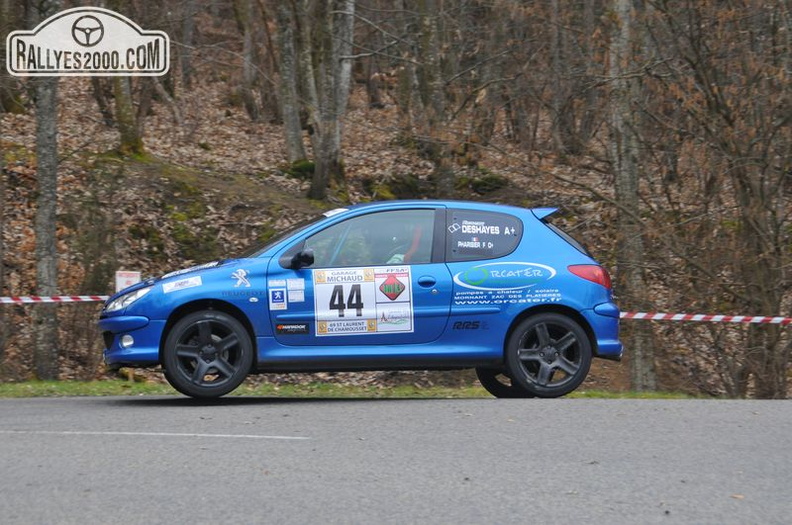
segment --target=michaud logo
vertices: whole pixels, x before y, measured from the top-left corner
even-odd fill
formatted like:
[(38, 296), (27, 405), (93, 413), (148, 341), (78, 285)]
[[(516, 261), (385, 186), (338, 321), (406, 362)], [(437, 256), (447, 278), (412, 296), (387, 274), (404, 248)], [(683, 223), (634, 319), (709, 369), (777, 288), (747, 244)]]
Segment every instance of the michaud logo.
[(144, 31), (134, 22), (122, 15), (107, 9), (95, 7), (77, 7), (60, 12), (44, 21), (31, 31), (12, 31), (7, 38), (6, 66), (10, 74), (17, 76), (158, 76), (166, 74), (169, 68), (169, 37), (164, 31)]

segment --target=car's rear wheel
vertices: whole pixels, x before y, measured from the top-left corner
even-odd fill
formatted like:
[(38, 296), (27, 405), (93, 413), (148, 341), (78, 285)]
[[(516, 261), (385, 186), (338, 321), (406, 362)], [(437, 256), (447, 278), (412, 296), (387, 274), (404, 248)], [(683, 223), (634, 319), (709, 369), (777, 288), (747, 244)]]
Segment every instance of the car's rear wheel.
[(575, 390), (583, 381), (588, 373), (592, 357), (592, 348), (591, 343), (584, 329), (574, 320), (564, 315), (553, 313), (544, 313), (527, 318), (516, 327), (509, 339), (505, 350), (507, 371), (513, 382), (538, 397), (549, 398), (563, 396)]
[(535, 395), (518, 385), (501, 369), (485, 368), (476, 368), (476, 374), (479, 381), (484, 388), (492, 395), (499, 398), (530, 398), (535, 397)]
[(167, 381), (178, 391), (189, 396), (199, 398), (215, 398), (226, 394), (237, 388), (245, 378), (250, 370), (253, 362), (253, 347), (250, 336), (242, 324), (233, 317), (222, 312), (208, 310), (191, 313), (178, 321), (168, 333), (163, 349), (162, 363)]

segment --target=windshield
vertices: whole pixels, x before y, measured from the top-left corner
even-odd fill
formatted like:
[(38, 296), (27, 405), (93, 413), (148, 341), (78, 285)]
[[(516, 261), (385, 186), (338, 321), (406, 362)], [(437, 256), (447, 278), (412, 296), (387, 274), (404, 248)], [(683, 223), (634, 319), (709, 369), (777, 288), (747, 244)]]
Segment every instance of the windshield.
[(318, 217), (314, 217), (297, 223), (263, 242), (256, 243), (239, 254), (236, 258), (254, 258), (259, 256), (273, 246), (289, 236), (293, 235), (306, 228), (312, 224), (326, 217), (323, 215)]

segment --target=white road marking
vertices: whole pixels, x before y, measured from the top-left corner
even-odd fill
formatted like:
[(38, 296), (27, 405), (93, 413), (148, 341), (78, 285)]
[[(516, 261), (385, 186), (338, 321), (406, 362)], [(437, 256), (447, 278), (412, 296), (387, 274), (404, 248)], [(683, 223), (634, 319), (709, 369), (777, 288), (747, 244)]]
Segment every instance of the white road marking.
[(153, 437), (178, 437), (201, 438), (251, 439), (286, 440), (309, 440), (309, 437), (289, 436), (275, 436), (243, 434), (216, 434), (194, 433), (149, 432), (95, 431), (57, 431), (35, 430), (0, 430), (0, 434), (41, 435), (82, 436), (130, 436)]

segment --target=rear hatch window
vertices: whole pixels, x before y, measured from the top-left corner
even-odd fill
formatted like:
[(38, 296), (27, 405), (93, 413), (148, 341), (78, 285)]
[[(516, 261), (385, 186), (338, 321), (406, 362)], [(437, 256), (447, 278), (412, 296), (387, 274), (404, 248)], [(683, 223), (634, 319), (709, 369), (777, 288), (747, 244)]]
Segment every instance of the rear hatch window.
[(540, 220), (544, 224), (550, 229), (583, 254), (593, 258), (592, 254), (589, 251), (585, 246), (569, 234), (563, 230), (559, 227), (549, 221), (549, 217), (545, 217)]

